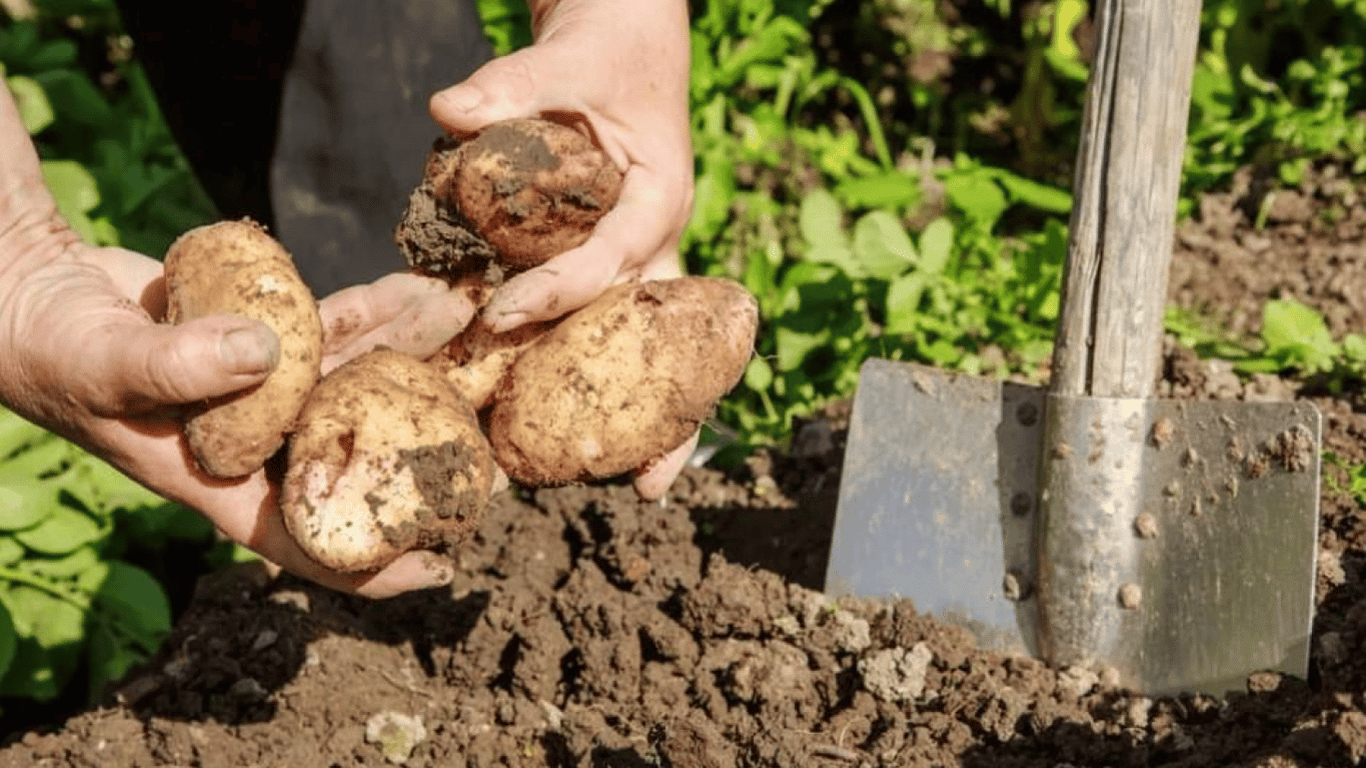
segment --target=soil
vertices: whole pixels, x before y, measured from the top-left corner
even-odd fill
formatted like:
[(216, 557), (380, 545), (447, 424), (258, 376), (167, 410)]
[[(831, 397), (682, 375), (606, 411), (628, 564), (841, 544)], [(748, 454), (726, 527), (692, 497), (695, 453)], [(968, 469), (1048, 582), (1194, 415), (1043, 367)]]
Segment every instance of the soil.
[[(59, 728), (16, 735), (0, 753), (0, 766), (411, 766), (695, 767), (752, 766), (1322, 766), (1357, 764), (1366, 754), (1366, 658), (1354, 651), (1366, 640), (1366, 517), (1348, 493), (1340, 466), (1326, 463), (1311, 670), (1306, 680), (1265, 671), (1225, 697), (1191, 694), (1154, 698), (1119, 689), (1104, 672), (980, 651), (966, 633), (918, 613), (910, 602), (832, 601), (820, 594), (842, 461), (842, 409), (837, 405), (821, 418), (797, 425), (789, 452), (754, 455), (739, 471), (688, 469), (662, 503), (641, 503), (627, 486), (573, 487), (502, 495), (459, 558), (460, 574), (451, 588), (367, 603), (247, 566), (206, 577), (158, 658), (119, 685), (106, 706), (76, 715)], [(1170, 286), (1174, 302), (1219, 316), (1238, 332), (1255, 331), (1257, 309), (1268, 297), (1294, 296), (1324, 311), (1335, 334), (1366, 331), (1366, 253), (1361, 242), (1366, 211), (1356, 191), (1323, 174), (1297, 191), (1277, 195), (1262, 227), (1253, 226), (1262, 204), (1249, 177), (1234, 192), (1205, 199), (1198, 219), (1180, 226)], [(1358, 393), (1333, 395), (1319, 385), (1260, 375), (1247, 381), (1172, 344), (1167, 348), (1163, 393), (1182, 398), (1313, 399), (1325, 415), (1325, 448), (1348, 462), (1366, 461), (1366, 419)]]

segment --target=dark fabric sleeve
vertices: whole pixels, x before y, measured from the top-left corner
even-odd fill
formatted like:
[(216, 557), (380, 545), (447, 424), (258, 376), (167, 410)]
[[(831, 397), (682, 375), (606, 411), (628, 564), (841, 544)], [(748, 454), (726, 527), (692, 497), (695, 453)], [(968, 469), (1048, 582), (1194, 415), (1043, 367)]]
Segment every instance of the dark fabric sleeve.
[(302, 18), (304, 0), (201, 0), (193, 3), (182, 0), (116, 0), (122, 20), (157, 97), (162, 112), (172, 132), (199, 179), (224, 216), (236, 219), (247, 215), (269, 225), (273, 223), (268, 184), (284, 79)]
[(428, 148), (440, 131), (426, 112), (430, 94), (464, 79), (492, 56), (471, 0), (201, 0), (198, 4), (165, 0), (118, 0), (124, 20), (178, 141), (225, 217), (249, 215), (268, 224), (294, 255), (304, 277), (319, 296), (405, 268), (392, 241), (392, 231), (419, 176)]

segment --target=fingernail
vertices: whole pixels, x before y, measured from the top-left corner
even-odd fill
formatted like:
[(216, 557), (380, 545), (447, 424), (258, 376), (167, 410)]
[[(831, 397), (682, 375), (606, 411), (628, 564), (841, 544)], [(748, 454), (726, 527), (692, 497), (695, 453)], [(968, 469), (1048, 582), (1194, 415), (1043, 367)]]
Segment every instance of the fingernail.
[(529, 318), (527, 314), (522, 312), (511, 312), (504, 314), (495, 314), (488, 317), (487, 321), (491, 330), (497, 333), (502, 333), (516, 328), (526, 323)]
[(240, 328), (225, 334), (220, 341), (219, 349), (221, 361), (230, 372), (241, 374), (253, 374), (272, 371), (278, 363), (280, 355), (279, 341), (275, 334), (264, 328)]
[(448, 90), (442, 95), (442, 99), (451, 107), (462, 112), (468, 112), (476, 108), (483, 100), (483, 93), (473, 87), (457, 86)]

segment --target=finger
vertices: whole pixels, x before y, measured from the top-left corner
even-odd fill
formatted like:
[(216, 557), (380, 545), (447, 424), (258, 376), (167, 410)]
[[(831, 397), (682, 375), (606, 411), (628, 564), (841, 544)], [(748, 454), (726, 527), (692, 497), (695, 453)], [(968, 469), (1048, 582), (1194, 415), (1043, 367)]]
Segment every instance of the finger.
[(215, 520), (224, 533), (291, 573), (332, 589), (377, 599), (387, 598), (408, 591), (442, 586), (454, 579), (454, 566), (449, 560), (433, 553), (422, 551), (405, 553), (378, 571), (357, 573), (342, 573), (328, 569), (310, 558), (297, 544), (287, 530), (275, 502), (276, 496), (272, 493), (250, 515), (236, 512), (226, 519)]
[(176, 325), (123, 323), (112, 323), (98, 328), (83, 344), (86, 353), (94, 358), (88, 368), (72, 379), (89, 408), (99, 415), (132, 415), (170, 404), (181, 404), (224, 395), (260, 383), (278, 364), (281, 352), (279, 339), (269, 327), (258, 321), (233, 315), (214, 315)]
[(673, 270), (677, 270), (677, 222), (685, 219), (670, 201), (685, 199), (685, 194), (674, 195), (655, 176), (638, 167), (626, 175), (621, 196), (616, 206), (599, 221), (592, 235), (583, 245), (559, 255), (540, 266), (512, 278), (494, 294), (484, 312), (484, 320), (495, 332), (503, 332), (529, 322), (555, 319), (587, 304), (619, 280), (638, 278), (656, 261), (674, 260)]
[(538, 115), (546, 87), (541, 52), (533, 46), (488, 62), (463, 82), (434, 94), (429, 102), (429, 112), (438, 125), (456, 134), (473, 132), (489, 124), (501, 120)]
[(700, 435), (700, 429), (681, 445), (644, 467), (633, 479), (633, 485), (639, 497), (650, 502), (662, 498), (684, 467), (696, 449)]
[(418, 551), (406, 553), (377, 573), (366, 576), (354, 586), (353, 592), (362, 596), (377, 599), (387, 598), (413, 590), (434, 588), (449, 585), (455, 577), (454, 565), (450, 560), (432, 552)]
[(413, 303), (390, 321), (356, 338), (340, 349), (324, 358), (323, 375), (346, 361), (379, 347), (386, 347), (422, 359), (430, 358), (467, 326), (476, 313), (475, 306), (455, 293), (443, 296), (429, 296)]
[(331, 353), (395, 317), (414, 301), (423, 297), (447, 293), (450, 289), (443, 280), (410, 273), (393, 273), (368, 284), (349, 287), (331, 294), (319, 301), (319, 312), (324, 330), (324, 353)]
[(415, 275), (401, 274), (384, 278), (371, 285), (345, 289), (324, 300), (325, 354), (323, 368), (324, 374), (343, 362), (381, 345), (421, 358), (430, 357), (467, 326), (477, 311), (474, 295), (463, 287), (450, 288), (444, 281)]

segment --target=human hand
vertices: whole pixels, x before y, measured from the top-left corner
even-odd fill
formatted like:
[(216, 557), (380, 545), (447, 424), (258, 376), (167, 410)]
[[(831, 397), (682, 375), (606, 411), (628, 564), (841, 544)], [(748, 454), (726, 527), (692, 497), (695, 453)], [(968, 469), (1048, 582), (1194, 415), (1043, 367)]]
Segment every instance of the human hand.
[[(84, 245), (61, 220), (39, 174), (0, 172), (0, 400), (19, 414), (74, 441), (154, 491), (202, 512), (225, 534), (287, 570), (334, 588), (378, 598), (450, 582), (451, 566), (430, 553), (409, 553), (375, 574), (340, 574), (328, 571), (305, 556), (285, 530), (278, 510), (279, 470), (265, 469), (241, 479), (219, 480), (201, 473), (187, 449), (176, 406), (240, 390), (262, 381), (279, 359), (279, 341), (268, 327), (256, 321), (228, 315), (211, 316), (175, 326), (158, 323), (166, 307), (161, 263), (120, 248), (94, 248)], [(428, 355), (467, 324), (475, 310), (464, 294), (451, 291), (439, 280), (395, 274), (370, 285), (344, 290), (321, 302), (326, 333), (324, 366), (329, 369), (379, 343), (418, 355)], [(31, 161), (5, 133), (5, 105), (0, 98), (0, 160)]]
[(484, 321), (499, 332), (533, 321), (549, 320), (586, 305), (617, 281), (678, 276), (679, 272), (678, 241), (690, 214), (693, 189), (693, 164), (688, 113), (689, 33), (685, 1), (640, 2), (635, 0), (531, 0), (536, 44), (487, 64), (462, 83), (435, 94), (430, 103), (431, 116), (445, 129), (456, 134), (470, 133), (499, 120), (523, 117), (544, 117), (584, 129), (625, 173), (619, 203), (601, 220), (586, 243), (511, 279), (495, 293), (484, 311)]
[[(693, 167), (688, 111), (689, 27), (687, 4), (681, 0), (531, 0), (536, 44), (488, 63), (463, 82), (433, 96), (429, 109), (437, 123), (454, 134), (470, 133), (499, 120), (523, 117), (544, 117), (582, 128), (624, 171), (623, 189), (617, 205), (603, 217), (586, 243), (508, 280), (489, 301), (482, 320), (498, 332), (529, 322), (552, 319), (584, 306), (618, 281), (677, 277), (681, 272), (677, 243), (692, 211)], [(696, 446), (697, 435), (637, 474), (634, 486), (643, 499), (662, 497)]]

